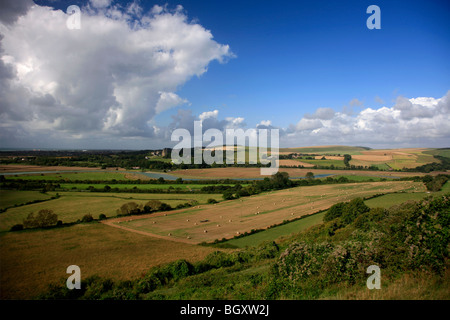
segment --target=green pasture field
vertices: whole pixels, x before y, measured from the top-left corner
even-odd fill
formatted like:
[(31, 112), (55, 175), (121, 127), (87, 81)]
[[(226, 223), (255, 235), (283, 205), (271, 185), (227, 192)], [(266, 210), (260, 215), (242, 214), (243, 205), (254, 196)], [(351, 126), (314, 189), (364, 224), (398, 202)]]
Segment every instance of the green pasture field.
[(161, 156), (149, 156), (149, 161), (157, 161), (171, 163), (172, 161), (172, 159), (170, 158), (165, 158)]
[(377, 207), (388, 208), (394, 205), (397, 205), (410, 200), (418, 201), (428, 196), (433, 195), (440, 195), (445, 194), (450, 192), (450, 183), (448, 182), (442, 187), (441, 191), (430, 193), (432, 192), (420, 192), (402, 193), (398, 193), (388, 194), (378, 197), (370, 199), (365, 201), (366, 205), (372, 208)]
[(417, 201), (422, 199), (428, 195), (431, 195), (424, 192), (418, 192), (416, 193), (397, 193), (389, 194), (374, 198), (365, 201), (366, 205), (371, 208), (380, 207), (385, 208), (389, 208), (394, 205), (400, 204), (407, 201), (412, 200)]
[(51, 195), (45, 194), (38, 191), (20, 191), (20, 192), (12, 190), (0, 190), (0, 208), (3, 209), (16, 206), (22, 205), (29, 202), (37, 200), (47, 200), (51, 198)]
[(228, 244), (236, 247), (241, 248), (248, 246), (257, 246), (265, 241), (273, 241), (282, 237), (288, 236), (294, 233), (300, 232), (312, 226), (323, 222), (323, 217), (326, 212), (321, 212), (292, 222), (265, 230), (251, 235), (235, 239), (232, 239), (226, 242)]
[(444, 149), (436, 149), (428, 150), (423, 152), (424, 154), (437, 155), (445, 157), (450, 158), (450, 148), (446, 148)]
[(126, 173), (114, 172), (73, 172), (71, 173), (56, 173), (28, 174), (6, 175), (7, 179), (45, 180), (49, 180), (50, 181), (55, 180), (59, 180), (63, 179), (68, 181), (81, 180), (95, 180), (99, 181), (116, 180), (130, 180), (124, 177)]
[[(150, 194), (128, 193), (109, 193), (81, 192), (59, 192), (60, 198), (43, 202), (8, 209), (7, 211), (0, 214), (0, 232), (8, 231), (13, 225), (22, 223), (24, 218), (31, 212), (37, 213), (40, 209), (49, 209), (54, 211), (58, 215), (58, 219), (66, 223), (74, 222), (81, 218), (86, 214), (91, 214), (94, 218), (98, 218), (100, 214), (105, 214), (106, 217), (111, 217), (116, 215), (116, 211), (122, 205), (129, 202), (135, 202), (138, 204), (144, 204), (150, 200), (159, 200), (174, 207), (179, 204), (183, 204), (192, 200), (196, 200), (201, 204), (206, 204), (208, 199), (212, 198), (218, 201), (222, 200), (222, 194)], [(13, 197), (20, 197), (20, 193), (25, 191), (13, 191), (19, 193)], [(55, 195), (55, 192), (49, 192), (49, 196)]]

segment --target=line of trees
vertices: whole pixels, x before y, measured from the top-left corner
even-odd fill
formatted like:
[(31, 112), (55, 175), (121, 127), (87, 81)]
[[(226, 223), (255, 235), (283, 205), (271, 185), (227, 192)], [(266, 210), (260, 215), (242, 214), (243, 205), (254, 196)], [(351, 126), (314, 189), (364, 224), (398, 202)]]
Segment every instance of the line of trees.
[(182, 178), (178, 178), (175, 180), (167, 180), (162, 177), (155, 179), (143, 180), (139, 179), (133, 180), (118, 180), (116, 179), (106, 180), (74, 179), (70, 180), (62, 179), (64, 178), (51, 180), (45, 179), (24, 179), (15, 177), (13, 179), (5, 177), (4, 175), (0, 175), (0, 182), (16, 183), (33, 184), (47, 184), (45, 183), (59, 184), (63, 183), (66, 184), (129, 184), (133, 185), (140, 184), (140, 185), (145, 184), (232, 184), (237, 182), (233, 179), (216, 179), (194, 180), (183, 180)]

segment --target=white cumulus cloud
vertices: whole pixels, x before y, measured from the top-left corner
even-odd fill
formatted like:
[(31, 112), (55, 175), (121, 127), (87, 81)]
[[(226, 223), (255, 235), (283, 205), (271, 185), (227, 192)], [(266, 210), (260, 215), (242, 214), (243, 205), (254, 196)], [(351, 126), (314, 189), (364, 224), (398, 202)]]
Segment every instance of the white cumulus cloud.
[(211, 32), (199, 24), (189, 21), (181, 5), (172, 10), (166, 7), (156, 6), (144, 14), (136, 1), (125, 8), (105, 0), (91, 0), (90, 4), (81, 8), (81, 29), (70, 30), (65, 26), (69, 15), (60, 10), (28, 3), (13, 11), (17, 15), (12, 19), (0, 19), (0, 120), (3, 124), (0, 128), (0, 137), (20, 139), (16, 132), (21, 132), (23, 137), (40, 135), (41, 142), (54, 136), (59, 139), (78, 137), (133, 137), (137, 138), (154, 137), (158, 132), (150, 122), (156, 115), (169, 109), (189, 102), (176, 94), (177, 89), (193, 77), (207, 73), (209, 63), (216, 61), (223, 63), (233, 56), (229, 46), (216, 42)]
[(325, 108), (319, 108), (315, 113), (306, 115), (295, 125), (291, 125), (282, 138), (282, 145), (291, 146), (322, 145), (342, 144), (349, 145), (360, 145), (372, 147), (438, 147), (447, 146), (450, 139), (450, 90), (444, 97), (438, 98), (427, 97), (407, 98), (399, 96), (392, 107), (386, 107), (374, 108), (366, 107), (356, 114), (352, 115), (345, 112), (324, 112)]

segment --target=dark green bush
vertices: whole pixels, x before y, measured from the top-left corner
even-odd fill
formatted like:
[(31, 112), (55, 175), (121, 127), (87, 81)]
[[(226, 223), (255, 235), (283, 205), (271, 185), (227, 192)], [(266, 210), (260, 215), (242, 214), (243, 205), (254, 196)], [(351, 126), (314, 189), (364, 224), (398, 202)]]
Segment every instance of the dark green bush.
[(163, 285), (167, 284), (172, 281), (177, 281), (182, 278), (186, 277), (194, 273), (195, 269), (193, 265), (188, 262), (188, 261), (181, 259), (163, 266), (156, 267), (152, 268), (148, 274), (143, 278), (138, 281), (135, 287), (137, 293), (148, 293)]
[(338, 203), (330, 207), (326, 213), (324, 217), (324, 221), (327, 222), (340, 217), (341, 216), (343, 212), (343, 208), (344, 208), (346, 204), (343, 202), (339, 203)]
[(81, 221), (84, 222), (90, 222), (94, 220), (94, 219), (90, 213), (88, 214), (86, 214), (83, 216)]
[(228, 190), (224, 192), (223, 195), (223, 199), (226, 200), (231, 200), (235, 198), (233, 195), (233, 192), (229, 190)]
[(210, 269), (215, 268), (228, 267), (234, 264), (236, 261), (233, 255), (220, 251), (215, 251), (211, 253), (196, 266), (197, 272), (195, 273), (203, 272)]
[(370, 209), (369, 207), (365, 205), (364, 200), (361, 198), (355, 198), (345, 205), (342, 210), (342, 214), (341, 218), (342, 220), (345, 224), (349, 224), (353, 222), (358, 216), (359, 215), (369, 211)]
[(58, 218), (56, 214), (51, 210), (45, 209), (43, 209), (38, 212), (37, 216), (34, 215), (34, 213), (30, 213), (27, 217), (27, 218), (23, 220), (23, 227), (26, 228), (37, 228), (48, 227), (53, 226), (57, 224)]
[(10, 231), (19, 231), (24, 229), (24, 228), (22, 224), (17, 224), (13, 225), (10, 229)]
[(273, 241), (267, 241), (265, 242), (264, 242), (256, 248), (255, 256), (256, 260), (260, 260), (269, 259), (275, 258), (278, 254), (279, 252), (279, 248), (277, 244)]
[(169, 204), (165, 203), (161, 203), (160, 208), (159, 206), (159, 211), (168, 211), (172, 210), (172, 208)]

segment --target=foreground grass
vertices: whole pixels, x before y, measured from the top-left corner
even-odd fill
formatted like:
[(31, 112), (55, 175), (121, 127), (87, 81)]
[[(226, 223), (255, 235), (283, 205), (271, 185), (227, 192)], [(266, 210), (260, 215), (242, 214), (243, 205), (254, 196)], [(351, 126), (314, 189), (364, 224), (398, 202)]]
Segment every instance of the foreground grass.
[(1, 269), (0, 278), (1, 282), (0, 299), (31, 299), (46, 289), (49, 283), (64, 285), (67, 278), (66, 270), (69, 265), (79, 265), (83, 279), (90, 276), (99, 275), (116, 280), (121, 280), (137, 278), (146, 272), (151, 267), (173, 261), (181, 258), (191, 261), (201, 260), (214, 249), (158, 239), (109, 227), (99, 223), (80, 224), (69, 227), (46, 230), (33, 230), (2, 234), (0, 238), (0, 259)]
[(445, 275), (441, 276), (424, 271), (413, 272), (407, 273), (395, 278), (389, 277), (384, 277), (381, 289), (377, 290), (368, 290), (364, 284), (360, 284), (359, 286), (338, 288), (334, 294), (330, 295), (324, 295), (322, 299), (357, 300), (446, 300), (450, 299), (450, 264), (448, 261)]

